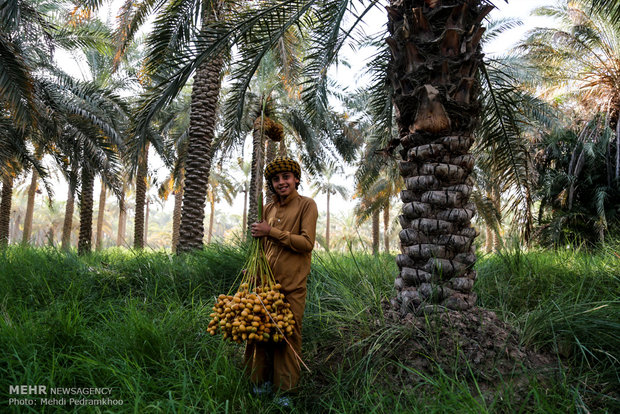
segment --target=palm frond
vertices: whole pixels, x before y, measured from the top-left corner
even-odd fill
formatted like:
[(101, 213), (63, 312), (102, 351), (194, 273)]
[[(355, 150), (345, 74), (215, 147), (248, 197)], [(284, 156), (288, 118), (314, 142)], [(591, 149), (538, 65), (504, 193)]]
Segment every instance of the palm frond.
[(33, 94), (34, 88), (34, 82), (31, 75), (31, 69), (24, 58), (24, 54), (19, 45), (14, 43), (9, 40), (5, 33), (0, 33), (0, 92), (1, 90), (0, 101), (5, 102), (12, 114), (12, 117), (20, 128), (25, 129), (27, 125), (31, 125), (33, 121), (31, 114), (34, 112)]

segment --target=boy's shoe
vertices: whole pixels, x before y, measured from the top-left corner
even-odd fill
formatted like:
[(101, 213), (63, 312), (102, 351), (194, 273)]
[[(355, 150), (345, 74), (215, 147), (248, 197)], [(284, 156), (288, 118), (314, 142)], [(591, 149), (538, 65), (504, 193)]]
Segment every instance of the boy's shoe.
[(272, 390), (272, 384), (269, 380), (259, 385), (254, 385), (252, 389), (252, 393), (255, 395), (259, 396), (271, 394)]
[(274, 403), (278, 406), (280, 407), (284, 407), (288, 408), (292, 407), (292, 402), (289, 396), (279, 396), (274, 399)]

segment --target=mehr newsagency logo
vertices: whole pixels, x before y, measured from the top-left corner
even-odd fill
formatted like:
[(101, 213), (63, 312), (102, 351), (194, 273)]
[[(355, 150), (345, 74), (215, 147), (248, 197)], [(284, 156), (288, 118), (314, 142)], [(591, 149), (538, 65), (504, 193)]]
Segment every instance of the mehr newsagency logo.
[(44, 385), (11, 385), (9, 388), (9, 394), (8, 405), (36, 406), (58, 406), (62, 405), (79, 406), (114, 406), (123, 405), (124, 401), (112, 398), (113, 387), (48, 387)]

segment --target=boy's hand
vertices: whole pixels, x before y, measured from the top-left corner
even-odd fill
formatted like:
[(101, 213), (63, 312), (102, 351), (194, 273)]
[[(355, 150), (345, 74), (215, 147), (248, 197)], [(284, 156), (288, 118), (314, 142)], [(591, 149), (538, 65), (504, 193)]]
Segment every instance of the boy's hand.
[(263, 220), (263, 221), (260, 222), (256, 222), (251, 225), (251, 235), (254, 237), (261, 237), (269, 235), (269, 234), (271, 227), (267, 222)]

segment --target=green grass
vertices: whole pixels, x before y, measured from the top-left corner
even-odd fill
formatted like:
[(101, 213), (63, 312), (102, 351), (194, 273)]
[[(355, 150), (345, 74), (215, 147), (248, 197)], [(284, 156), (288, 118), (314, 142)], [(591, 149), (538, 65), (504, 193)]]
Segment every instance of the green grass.
[[(618, 319), (618, 249), (611, 247), (595, 253), (564, 251), (517, 251), (480, 258), (478, 265), (479, 304), (495, 310), (500, 317), (521, 329), (523, 343), (560, 354), (557, 377), (541, 379), (532, 372), (519, 387), (507, 379), (493, 393), (472, 378), (448, 373), (437, 367), (433, 376), (399, 363), (393, 352), (412, 335), (406, 328), (381, 322), (381, 301), (391, 296), (397, 270), (393, 256), (315, 254), (304, 320), (304, 360), (313, 372), (303, 372), (299, 393), (294, 397), (295, 412), (374, 413), (409, 412), (413, 413), (580, 412), (612, 412), (618, 409), (618, 350), (620, 346)], [(80, 412), (263, 412), (281, 412), (269, 398), (254, 398), (241, 368), (243, 347), (204, 334), (215, 295), (230, 290), (245, 259), (242, 247), (213, 244), (200, 253), (179, 257), (162, 252), (135, 253), (113, 249), (82, 257), (52, 249), (13, 247), (0, 251), (0, 411), (29, 412), (21, 407), (7, 406), (9, 386), (23, 384), (56, 387), (114, 387), (111, 398), (125, 401), (122, 407), (39, 407), (32, 412), (65, 412), (67, 408)]]

